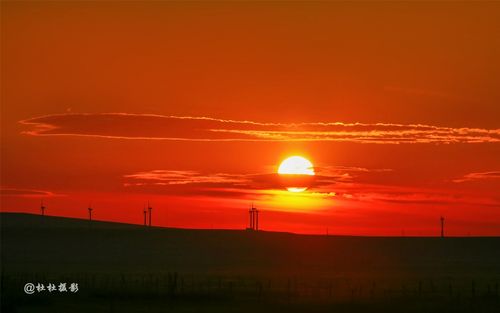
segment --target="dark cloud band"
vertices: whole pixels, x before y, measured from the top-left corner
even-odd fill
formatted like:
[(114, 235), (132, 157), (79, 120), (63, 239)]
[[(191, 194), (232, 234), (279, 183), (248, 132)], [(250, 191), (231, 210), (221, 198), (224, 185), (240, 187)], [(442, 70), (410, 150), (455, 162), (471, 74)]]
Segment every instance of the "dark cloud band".
[(328, 141), (384, 144), (425, 143), (447, 144), (454, 143), (500, 143), (500, 129), (464, 128), (456, 128), (417, 124), (361, 123), (326, 122), (310, 123), (263, 123), (248, 121), (225, 120), (207, 117), (186, 117), (143, 114), (113, 113), (101, 113), (99, 114), (64, 114), (43, 116), (20, 121), (20, 123), (32, 127), (22, 133), (37, 136), (83, 136), (122, 139), (166, 140), (209, 141)]

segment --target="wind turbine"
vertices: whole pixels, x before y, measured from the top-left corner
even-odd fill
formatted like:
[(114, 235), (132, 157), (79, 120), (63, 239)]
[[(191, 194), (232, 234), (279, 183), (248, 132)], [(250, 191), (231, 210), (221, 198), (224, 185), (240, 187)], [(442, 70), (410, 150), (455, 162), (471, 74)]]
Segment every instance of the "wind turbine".
[(151, 228), (152, 224), (152, 207), (150, 205), (148, 200), (148, 204), (149, 220), (149, 225)]
[(92, 210), (93, 210), (91, 206), (91, 203), (90, 203), (88, 208), (89, 216), (89, 221), (92, 221)]

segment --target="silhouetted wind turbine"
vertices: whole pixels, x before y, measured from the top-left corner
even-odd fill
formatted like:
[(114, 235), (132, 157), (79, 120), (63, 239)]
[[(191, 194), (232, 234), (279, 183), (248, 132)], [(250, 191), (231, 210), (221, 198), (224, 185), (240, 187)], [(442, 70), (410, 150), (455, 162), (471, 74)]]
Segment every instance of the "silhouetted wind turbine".
[(41, 200), (41, 204), (40, 207), (41, 211), (41, 215), (44, 216), (45, 210), (46, 208), (43, 203), (43, 200)]
[(143, 210), (144, 226), (147, 226), (147, 218), (146, 220), (147, 216), (147, 212), (146, 207), (144, 204)]
[(152, 222), (152, 208), (149, 203), (149, 202), (148, 200), (148, 204), (149, 220), (149, 225), (151, 228)]
[(253, 206), (253, 202), (249, 211), (249, 226), (248, 230), (252, 230), (257, 231), (258, 229), (258, 221), (259, 215), (258, 217), (259, 211)]
[(249, 210), (249, 228), (247, 229), (251, 230), (254, 230), (254, 215), (253, 202)]
[(88, 208), (89, 216), (89, 221), (92, 221), (92, 210), (93, 210), (91, 206), (91, 205), (90, 203)]
[(255, 209), (256, 217), (255, 215), (256, 221), (255, 226), (255, 230), (258, 231), (259, 227), (259, 212), (255, 207)]

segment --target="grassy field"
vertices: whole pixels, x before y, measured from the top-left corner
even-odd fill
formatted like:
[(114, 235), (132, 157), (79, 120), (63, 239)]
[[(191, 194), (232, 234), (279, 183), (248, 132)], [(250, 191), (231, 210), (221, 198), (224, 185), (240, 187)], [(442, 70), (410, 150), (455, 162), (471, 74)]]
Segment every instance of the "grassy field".
[[(193, 230), (158, 228), (22, 214), (1, 213), (1, 278), (2, 312), (289, 312), (498, 312), (500, 307), (500, 238), (484, 238), (350, 237), (297, 235), (286, 233), (240, 231), (236, 230)], [(39, 292), (29, 295), (22, 290), (27, 282), (43, 283), (76, 282), (79, 286), (79, 292)]]

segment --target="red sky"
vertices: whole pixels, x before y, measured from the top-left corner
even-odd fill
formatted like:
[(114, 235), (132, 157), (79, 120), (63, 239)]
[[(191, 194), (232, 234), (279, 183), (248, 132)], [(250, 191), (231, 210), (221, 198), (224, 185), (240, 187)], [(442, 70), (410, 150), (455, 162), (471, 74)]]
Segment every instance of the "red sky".
[[(1, 211), (38, 213), (41, 198), (47, 206), (47, 214), (85, 218), (91, 201), (95, 219), (142, 224), (142, 208), (148, 200), (152, 203), (154, 225), (203, 228), (244, 228), (247, 224), (247, 211), (252, 202), (261, 210), (261, 229), (310, 233), (369, 235), (438, 235), (440, 215), (445, 215), (448, 235), (500, 235), (500, 58), (500, 3), (484, 2), (395, 3), (357, 2), (323, 3), (287, 2), (165, 3), (1, 2)], [(305, 193), (289, 193), (276, 173), (279, 163), (290, 155), (302, 155), (313, 162), (317, 176)]]

